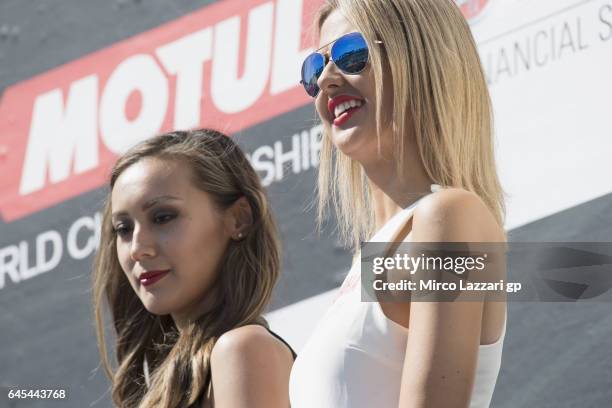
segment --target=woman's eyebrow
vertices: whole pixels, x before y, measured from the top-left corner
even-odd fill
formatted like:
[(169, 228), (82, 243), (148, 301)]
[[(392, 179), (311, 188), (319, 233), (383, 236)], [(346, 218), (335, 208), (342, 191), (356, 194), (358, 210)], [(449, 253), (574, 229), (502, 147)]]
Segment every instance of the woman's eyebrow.
[(182, 199), (174, 196), (168, 195), (164, 195), (149, 200), (142, 205), (142, 210), (144, 211), (158, 203), (162, 201), (182, 201)]
[[(145, 202), (141, 208), (143, 212), (160, 202), (167, 201), (183, 201), (182, 199), (171, 195), (163, 195), (151, 199)], [(110, 215), (113, 217), (124, 215), (128, 215), (126, 211), (117, 211), (119, 212), (114, 212)]]

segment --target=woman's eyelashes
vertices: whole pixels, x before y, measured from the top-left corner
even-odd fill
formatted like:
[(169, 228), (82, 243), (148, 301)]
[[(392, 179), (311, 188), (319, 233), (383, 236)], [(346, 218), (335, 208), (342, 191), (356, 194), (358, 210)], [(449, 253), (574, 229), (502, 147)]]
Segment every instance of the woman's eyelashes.
[(153, 217), (153, 222), (156, 224), (164, 224), (169, 222), (175, 218), (176, 218), (176, 213), (172, 212), (168, 212), (160, 211), (159, 213), (155, 213)]
[[(153, 213), (150, 220), (152, 225), (163, 225), (168, 223), (177, 217), (178, 214), (176, 212), (163, 210), (165, 211), (158, 211)], [(117, 235), (121, 237), (126, 237), (133, 229), (133, 222), (127, 220), (116, 223), (113, 227), (113, 232)]]
[(126, 223), (119, 223), (113, 226), (113, 233), (118, 236), (122, 237), (126, 236), (129, 231), (131, 231), (131, 226), (128, 227)]

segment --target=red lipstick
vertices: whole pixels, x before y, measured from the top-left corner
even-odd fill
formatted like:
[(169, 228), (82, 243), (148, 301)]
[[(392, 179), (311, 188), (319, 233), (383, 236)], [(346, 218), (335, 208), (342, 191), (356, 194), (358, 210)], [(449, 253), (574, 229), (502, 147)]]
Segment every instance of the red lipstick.
[[(333, 119), (333, 124), (336, 126), (340, 126), (349, 120), (353, 114), (355, 112), (363, 106), (364, 100), (350, 95), (341, 95), (331, 98), (328, 102), (328, 110), (330, 114)], [(335, 115), (335, 110), (337, 106), (343, 103), (348, 102), (354, 100), (359, 101), (362, 105), (353, 107), (345, 111), (337, 117)]]
[(139, 280), (142, 285), (146, 287), (151, 285), (163, 278), (170, 271), (168, 270), (158, 270), (156, 271), (149, 271), (144, 273), (140, 275)]
[(356, 111), (361, 107), (353, 107), (355, 108), (351, 108), (343, 113), (332, 122), (336, 126), (340, 126), (342, 125), (350, 119), (355, 111)]

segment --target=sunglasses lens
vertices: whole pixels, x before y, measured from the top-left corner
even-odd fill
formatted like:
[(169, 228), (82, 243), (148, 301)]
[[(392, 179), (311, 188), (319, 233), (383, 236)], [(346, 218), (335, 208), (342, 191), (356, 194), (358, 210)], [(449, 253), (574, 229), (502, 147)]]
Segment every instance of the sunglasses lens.
[(313, 53), (306, 58), (302, 66), (302, 82), (307, 94), (315, 98), (319, 91), (317, 81), (325, 66), (325, 59), (321, 54)]
[(348, 74), (355, 74), (361, 72), (366, 66), (368, 59), (368, 48), (365, 40), (360, 33), (352, 33), (344, 36), (337, 40), (332, 47), (331, 52), (332, 61), (344, 72)]

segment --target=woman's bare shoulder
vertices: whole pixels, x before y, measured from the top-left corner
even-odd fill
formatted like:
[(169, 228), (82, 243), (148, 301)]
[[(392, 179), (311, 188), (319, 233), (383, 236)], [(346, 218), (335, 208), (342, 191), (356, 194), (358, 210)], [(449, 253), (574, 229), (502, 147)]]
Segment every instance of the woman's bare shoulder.
[(416, 242), (446, 241), (451, 242), (501, 242), (505, 240), (505, 235), (502, 228), (491, 211), (480, 197), (475, 193), (459, 188), (444, 188), (423, 198), (418, 204), (414, 211), (412, 240)]
[(286, 346), (266, 329), (258, 325), (248, 325), (228, 331), (220, 337), (213, 348), (211, 355), (211, 367), (215, 404), (219, 406), (280, 407), (288, 405), (288, 396), (287, 392), (289, 375), (293, 361), (292, 355)]
[(291, 355), (287, 346), (269, 332), (264, 326), (254, 324), (239, 327), (228, 331), (221, 336), (217, 341), (212, 351), (211, 358), (213, 360), (217, 359), (226, 360), (235, 356), (242, 358), (263, 353), (279, 354), (280, 357), (286, 354)]

